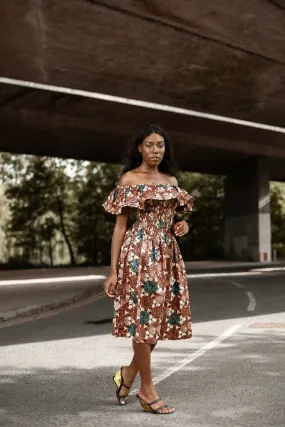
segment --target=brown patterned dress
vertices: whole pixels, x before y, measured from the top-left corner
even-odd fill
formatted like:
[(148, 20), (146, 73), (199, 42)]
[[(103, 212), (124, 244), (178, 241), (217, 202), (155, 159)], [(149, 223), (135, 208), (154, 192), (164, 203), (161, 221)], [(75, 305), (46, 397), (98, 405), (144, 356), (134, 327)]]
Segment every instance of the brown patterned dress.
[(180, 187), (168, 184), (138, 184), (127, 186), (117, 186), (109, 195), (103, 206), (105, 210), (113, 214), (119, 214), (124, 206), (135, 208), (136, 222), (126, 232), (121, 248), (118, 266), (118, 280), (114, 302), (113, 335), (120, 337), (132, 337), (136, 342), (141, 343), (155, 344), (158, 340), (174, 340), (191, 338), (192, 334), (189, 297), (185, 267), (175, 236), (170, 231), (177, 207), (181, 206), (179, 212), (191, 212), (194, 200), (192, 196)]

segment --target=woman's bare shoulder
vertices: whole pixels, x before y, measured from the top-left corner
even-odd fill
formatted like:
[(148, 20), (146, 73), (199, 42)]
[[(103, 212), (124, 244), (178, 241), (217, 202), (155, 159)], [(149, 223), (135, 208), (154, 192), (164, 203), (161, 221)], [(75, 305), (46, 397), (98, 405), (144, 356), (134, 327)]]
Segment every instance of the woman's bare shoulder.
[(169, 179), (173, 185), (178, 186), (178, 182), (175, 176), (168, 175)]
[(126, 186), (133, 185), (137, 183), (136, 180), (136, 175), (134, 172), (130, 171), (129, 171), (125, 173), (121, 176), (121, 177), (118, 183), (118, 185), (122, 186)]

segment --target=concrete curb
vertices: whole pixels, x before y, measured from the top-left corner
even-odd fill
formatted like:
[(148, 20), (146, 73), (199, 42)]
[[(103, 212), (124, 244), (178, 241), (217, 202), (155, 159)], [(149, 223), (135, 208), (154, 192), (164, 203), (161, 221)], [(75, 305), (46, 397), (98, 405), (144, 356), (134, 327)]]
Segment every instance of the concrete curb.
[(103, 291), (102, 283), (96, 285), (94, 288), (90, 288), (81, 293), (78, 293), (70, 297), (55, 301), (50, 303), (46, 303), (37, 305), (37, 304), (30, 306), (21, 308), (14, 310), (8, 312), (0, 313), (0, 327), (15, 323), (15, 320), (19, 320), (23, 319), (35, 318), (39, 315), (44, 314), (49, 314), (56, 313), (60, 309), (67, 307), (71, 307), (82, 301), (90, 299)]

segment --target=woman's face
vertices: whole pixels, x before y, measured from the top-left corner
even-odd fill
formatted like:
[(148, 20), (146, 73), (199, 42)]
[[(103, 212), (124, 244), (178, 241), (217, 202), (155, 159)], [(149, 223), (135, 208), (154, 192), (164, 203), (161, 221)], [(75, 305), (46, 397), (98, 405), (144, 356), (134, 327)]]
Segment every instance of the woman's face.
[(143, 160), (147, 163), (151, 165), (157, 165), (162, 161), (165, 151), (165, 143), (164, 139), (161, 135), (154, 133), (152, 133), (144, 139), (142, 143), (139, 145), (138, 149), (142, 154)]

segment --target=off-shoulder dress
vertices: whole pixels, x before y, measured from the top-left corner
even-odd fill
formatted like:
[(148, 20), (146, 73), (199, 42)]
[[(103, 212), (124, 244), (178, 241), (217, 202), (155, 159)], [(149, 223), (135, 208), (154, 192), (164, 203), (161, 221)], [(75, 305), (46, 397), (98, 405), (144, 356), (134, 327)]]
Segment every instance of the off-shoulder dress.
[(121, 213), (123, 207), (128, 206), (134, 209), (136, 221), (126, 232), (121, 248), (118, 265), (118, 281), (115, 294), (112, 335), (119, 337), (131, 337), (138, 343), (156, 344), (158, 340), (172, 340), (192, 338), (191, 317), (189, 295), (185, 266), (178, 244), (171, 228), (177, 208), (182, 212), (191, 212), (193, 207), (194, 199), (187, 191), (177, 186), (169, 184), (137, 184), (126, 186), (116, 186), (102, 205), (107, 212), (114, 214)]

